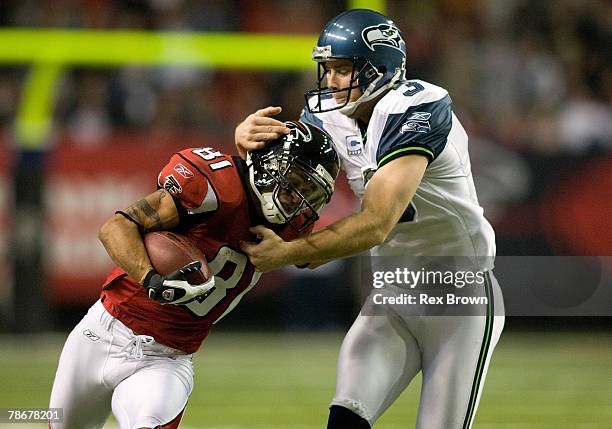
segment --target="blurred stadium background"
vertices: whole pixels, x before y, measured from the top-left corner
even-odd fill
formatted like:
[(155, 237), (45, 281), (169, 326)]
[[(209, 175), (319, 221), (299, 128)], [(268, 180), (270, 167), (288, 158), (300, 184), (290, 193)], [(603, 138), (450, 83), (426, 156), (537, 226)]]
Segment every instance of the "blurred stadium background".
[[(314, 84), (317, 69), (309, 59), (318, 31), (327, 20), (348, 7), (371, 7), (387, 13), (399, 25), (408, 46), (408, 75), (447, 87), (470, 138), (474, 176), (485, 213), (496, 229), (499, 255), (567, 255), (612, 256), (612, 3), (605, 0), (465, 0), (399, 1), (284, 0), (252, 1), (138, 0), (126, 1), (86, 0), (5, 0), (0, 3), (0, 365), (0, 407), (45, 407), (63, 339), (96, 297), (110, 261), (96, 238), (97, 227), (116, 210), (154, 189), (158, 170), (173, 151), (189, 146), (214, 146), (233, 153), (233, 129), (246, 115), (266, 105), (283, 105), (282, 119), (296, 119), (303, 104), (303, 93)], [(268, 275), (218, 327), (196, 357), (196, 387), (183, 423), (190, 428), (324, 428), (327, 404), (333, 393), (336, 356), (342, 336), (361, 304), (354, 260), (346, 260), (306, 273), (290, 269)], [(608, 317), (511, 317), (493, 360), (475, 428), (612, 428), (612, 324)], [(389, 428), (411, 427), (416, 408), (418, 380), (376, 427)], [(344, 184), (340, 185), (322, 224), (329, 223), (358, 207)], [(609, 288), (612, 266), (604, 267)]]

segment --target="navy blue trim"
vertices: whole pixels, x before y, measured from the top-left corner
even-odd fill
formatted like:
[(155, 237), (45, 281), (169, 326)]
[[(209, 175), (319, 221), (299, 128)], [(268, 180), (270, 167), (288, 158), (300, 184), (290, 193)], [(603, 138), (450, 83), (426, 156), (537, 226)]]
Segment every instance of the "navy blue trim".
[(415, 150), (407, 150), (399, 152), (395, 155), (384, 160), (384, 164), (400, 156), (416, 153), (426, 156), (430, 162), (436, 159), (445, 147), (452, 125), (452, 102), (450, 96), (446, 95), (442, 99), (410, 107), (403, 113), (388, 115), (377, 149), (376, 160), (380, 167), (380, 163), (386, 156), (395, 152), (399, 149), (420, 147), (429, 150), (433, 156), (423, 151)]
[(470, 429), (472, 424), (476, 409), (476, 404), (482, 379), (490, 349), (494, 326), (494, 295), (491, 278), (489, 272), (485, 272), (485, 294), (488, 300), (487, 313), (485, 317), (485, 325), (483, 339), (477, 363), (467, 408), (465, 418), (461, 429)]
[(305, 107), (302, 111), (301, 115), (300, 116), (300, 121), (314, 126), (321, 129), (324, 129), (323, 122), (323, 121), (314, 114), (309, 111), (307, 107)]
[(399, 225), (399, 223), (410, 222), (414, 220), (416, 214), (416, 210), (414, 206), (413, 207), (412, 202), (410, 202), (408, 206), (400, 218), (398, 222)]
[(423, 145), (413, 144), (408, 147), (401, 147), (391, 152), (383, 157), (378, 163), (377, 168), (379, 168), (391, 161), (400, 157), (414, 154), (423, 156), (427, 158), (429, 164), (435, 159), (432, 153), (431, 149)]

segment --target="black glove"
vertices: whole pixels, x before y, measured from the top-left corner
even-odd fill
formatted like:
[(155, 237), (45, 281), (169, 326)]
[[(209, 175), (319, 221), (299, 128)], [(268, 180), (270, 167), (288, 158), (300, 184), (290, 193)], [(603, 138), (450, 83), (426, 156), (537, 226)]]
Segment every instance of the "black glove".
[(204, 283), (197, 285), (192, 285), (186, 280), (186, 276), (191, 273), (198, 271), (201, 267), (201, 262), (195, 261), (165, 276), (160, 275), (157, 271), (151, 270), (145, 277), (143, 284), (147, 291), (150, 299), (158, 301), (164, 304), (184, 304), (192, 301), (197, 297), (205, 294), (214, 288), (214, 276)]

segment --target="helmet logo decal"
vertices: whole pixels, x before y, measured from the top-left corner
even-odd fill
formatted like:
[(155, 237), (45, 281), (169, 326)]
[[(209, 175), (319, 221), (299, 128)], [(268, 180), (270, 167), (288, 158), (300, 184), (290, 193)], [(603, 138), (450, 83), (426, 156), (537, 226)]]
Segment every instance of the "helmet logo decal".
[(403, 41), (398, 30), (394, 25), (388, 24), (381, 24), (373, 26), (367, 27), (362, 31), (362, 38), (370, 50), (375, 51), (375, 45), (380, 45), (387, 46), (402, 51), (400, 46)]
[(310, 142), (312, 139), (312, 135), (309, 127), (304, 126), (302, 123), (290, 122), (287, 123), (295, 126), (290, 128), (290, 132), (286, 135), (286, 139), (289, 144), (294, 140), (301, 140), (305, 142)]
[(404, 134), (405, 132), (428, 133), (431, 129), (429, 118), (431, 117), (431, 113), (427, 112), (414, 112), (402, 126), (400, 130), (400, 134)]

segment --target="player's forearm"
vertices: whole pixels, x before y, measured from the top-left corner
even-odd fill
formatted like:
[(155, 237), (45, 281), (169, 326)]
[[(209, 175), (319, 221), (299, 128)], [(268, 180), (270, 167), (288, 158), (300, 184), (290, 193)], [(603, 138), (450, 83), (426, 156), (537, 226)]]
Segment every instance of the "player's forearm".
[(384, 242), (399, 220), (414, 195), (424, 173), (427, 163), (427, 159), (419, 155), (410, 155), (393, 160), (381, 168), (371, 179), (365, 190), (361, 211), (303, 239), (291, 242), (291, 255), (296, 255), (296, 260), (291, 263), (301, 264), (311, 261), (338, 258), (355, 255)]
[(380, 216), (373, 213), (361, 211), (304, 238), (290, 242), (290, 253), (296, 259), (291, 263), (302, 264), (314, 261), (327, 261), (338, 258), (353, 256), (382, 243), (388, 234), (385, 223)]
[(113, 262), (123, 269), (129, 276), (138, 281), (141, 282), (149, 271), (153, 268), (150, 261), (137, 225), (120, 215), (115, 215), (106, 222), (101, 228), (99, 232), (99, 238)]

